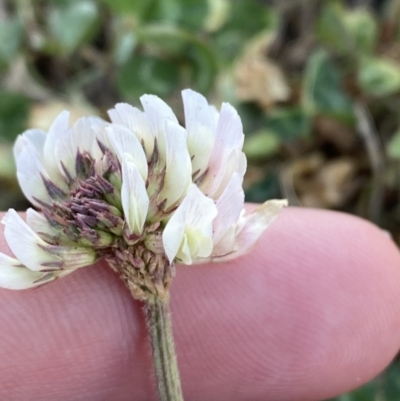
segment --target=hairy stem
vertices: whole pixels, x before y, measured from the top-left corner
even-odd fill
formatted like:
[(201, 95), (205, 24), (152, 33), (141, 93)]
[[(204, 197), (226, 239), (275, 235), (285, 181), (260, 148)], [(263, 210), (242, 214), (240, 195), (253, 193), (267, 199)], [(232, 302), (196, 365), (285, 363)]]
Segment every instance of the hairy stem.
[(155, 370), (160, 401), (183, 401), (180, 379), (175, 351), (169, 306), (169, 302), (158, 300), (150, 301), (145, 304), (145, 309), (147, 321), (150, 333), (152, 349), (153, 361)]

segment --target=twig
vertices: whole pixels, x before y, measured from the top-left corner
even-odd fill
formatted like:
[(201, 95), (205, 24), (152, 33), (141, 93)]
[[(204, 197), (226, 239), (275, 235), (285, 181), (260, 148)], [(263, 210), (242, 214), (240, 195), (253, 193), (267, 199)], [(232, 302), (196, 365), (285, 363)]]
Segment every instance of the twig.
[(354, 107), (355, 114), (357, 121), (357, 128), (359, 133), (365, 144), (372, 172), (372, 180), (368, 209), (368, 215), (371, 220), (376, 223), (379, 223), (383, 200), (383, 184), (385, 165), (382, 147), (371, 116), (367, 108), (360, 103), (356, 103)]

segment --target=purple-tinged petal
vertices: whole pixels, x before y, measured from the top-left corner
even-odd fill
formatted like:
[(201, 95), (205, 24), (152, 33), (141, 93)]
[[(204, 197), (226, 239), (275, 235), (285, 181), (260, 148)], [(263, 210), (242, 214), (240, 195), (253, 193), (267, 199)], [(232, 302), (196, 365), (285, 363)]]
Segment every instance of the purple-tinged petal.
[(21, 264), (18, 260), (10, 257), (4, 254), (0, 253), (0, 287), (13, 290), (19, 290), (31, 288), (54, 280), (56, 276), (51, 272), (38, 272), (30, 270), (23, 266)]
[(10, 209), (1, 221), (5, 226), (4, 235), (10, 248), (19, 261), (31, 270), (36, 271), (41, 271), (65, 269), (73, 269), (92, 264), (96, 259), (96, 255), (93, 249), (76, 246), (58, 246), (50, 245), (39, 237), (40, 236), (31, 229), (22, 219), (14, 209)]

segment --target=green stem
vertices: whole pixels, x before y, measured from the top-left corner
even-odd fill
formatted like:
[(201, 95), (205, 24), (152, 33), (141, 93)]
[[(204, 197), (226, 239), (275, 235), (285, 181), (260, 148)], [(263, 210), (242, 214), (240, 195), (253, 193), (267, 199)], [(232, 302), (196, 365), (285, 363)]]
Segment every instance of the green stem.
[(183, 397), (181, 388), (180, 379), (175, 351), (169, 306), (169, 301), (164, 302), (156, 299), (156, 301), (146, 303), (145, 309), (147, 321), (150, 333), (152, 349), (153, 361), (155, 370), (160, 401), (183, 401)]

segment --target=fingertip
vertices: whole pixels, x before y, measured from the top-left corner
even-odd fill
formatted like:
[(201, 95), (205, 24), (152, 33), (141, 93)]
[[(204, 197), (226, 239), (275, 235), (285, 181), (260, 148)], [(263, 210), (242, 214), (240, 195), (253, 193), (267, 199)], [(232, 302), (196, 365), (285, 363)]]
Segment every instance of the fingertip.
[[(303, 209), (287, 208), (266, 232), (251, 253), (229, 263), (179, 267), (172, 289), (172, 316), (184, 392), (187, 399), (217, 401), (229, 399), (289, 401), (326, 399), (360, 385), (381, 371), (395, 355), (400, 345), (400, 257), (396, 246), (384, 232), (364, 220), (340, 213)], [(0, 309), (0, 373), (8, 385), (0, 387), (0, 395), (5, 399), (26, 399), (33, 393), (39, 399), (102, 399), (129, 400), (134, 395), (138, 399), (153, 399), (155, 395), (147, 333), (139, 304), (133, 300), (116, 275), (106, 265), (97, 265), (79, 271), (59, 281), (32, 291), (0, 291), (0, 303), (8, 306)], [(51, 380), (51, 388), (45, 385)]]
[[(287, 208), (268, 230), (250, 254), (227, 264), (179, 268), (173, 295), (173, 308), (176, 318), (176, 330), (181, 363), (202, 374), (203, 388), (229, 388), (230, 384), (236, 383), (236, 393), (226, 393), (224, 398), (246, 399), (244, 391), (250, 389), (261, 396), (257, 399), (291, 400), (315, 400), (328, 398), (347, 391), (368, 381), (382, 370), (395, 355), (400, 346), (400, 257), (396, 246), (382, 230), (364, 220), (341, 213), (307, 209)], [(197, 393), (198, 386), (186, 369), (184, 380), (188, 393)], [(225, 399), (216, 397), (214, 393), (205, 395), (211, 399)], [(190, 348), (192, 357), (186, 359), (185, 354)], [(190, 300), (181, 300), (184, 293)], [(224, 370), (219, 369), (218, 361), (224, 366)], [(238, 397), (238, 391), (244, 392), (242, 398)]]

